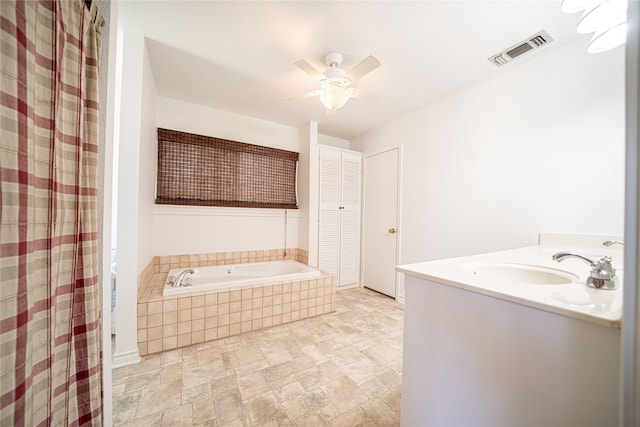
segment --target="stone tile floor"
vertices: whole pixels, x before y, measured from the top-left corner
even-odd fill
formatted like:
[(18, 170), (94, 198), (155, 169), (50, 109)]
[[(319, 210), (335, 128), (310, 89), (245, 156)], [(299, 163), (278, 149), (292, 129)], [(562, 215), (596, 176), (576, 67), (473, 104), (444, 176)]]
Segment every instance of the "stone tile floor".
[(390, 298), (364, 288), (338, 291), (336, 312), (245, 334), (143, 357), (140, 364), (114, 369), (113, 374), (114, 424), (120, 426), (309, 426), (399, 426), (400, 410), (402, 357), (403, 306)]

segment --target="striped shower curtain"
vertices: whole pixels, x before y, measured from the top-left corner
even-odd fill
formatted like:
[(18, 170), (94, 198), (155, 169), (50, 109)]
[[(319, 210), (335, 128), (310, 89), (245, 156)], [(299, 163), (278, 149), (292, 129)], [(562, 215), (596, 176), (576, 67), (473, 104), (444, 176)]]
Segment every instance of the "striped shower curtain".
[(31, 426), (102, 425), (101, 400), (100, 295), (98, 279), (98, 202), (97, 198), (98, 144), (98, 61), (100, 49), (99, 14), (95, 5), (88, 9), (83, 0), (0, 0), (0, 364), (0, 426)]

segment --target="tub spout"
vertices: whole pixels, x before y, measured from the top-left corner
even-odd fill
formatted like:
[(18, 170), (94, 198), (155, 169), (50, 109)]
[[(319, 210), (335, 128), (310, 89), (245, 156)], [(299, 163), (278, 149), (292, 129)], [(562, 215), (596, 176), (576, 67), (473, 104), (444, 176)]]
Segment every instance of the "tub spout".
[(593, 287), (599, 289), (616, 289), (618, 286), (618, 278), (615, 274), (615, 270), (612, 265), (612, 261), (611, 257), (606, 256), (596, 261), (593, 260), (580, 254), (569, 252), (558, 252), (551, 257), (555, 261), (560, 262), (567, 258), (577, 258), (589, 264), (591, 268), (590, 275), (586, 282), (587, 286)]
[(605, 246), (609, 247), (615, 244), (624, 245), (624, 242), (616, 240), (608, 240), (601, 243)]
[(191, 269), (186, 269), (179, 273), (176, 277), (173, 284), (173, 287), (179, 287), (183, 286), (182, 283), (183, 279), (189, 274), (195, 274), (197, 270)]

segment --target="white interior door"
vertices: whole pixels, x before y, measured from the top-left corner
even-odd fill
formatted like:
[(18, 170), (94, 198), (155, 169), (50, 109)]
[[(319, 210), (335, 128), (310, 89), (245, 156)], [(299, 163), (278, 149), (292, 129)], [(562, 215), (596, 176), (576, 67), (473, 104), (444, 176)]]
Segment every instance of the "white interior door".
[(395, 298), (396, 294), (396, 277), (395, 268), (397, 260), (397, 239), (398, 167), (398, 148), (366, 157), (365, 170), (364, 221), (363, 228), (363, 239), (364, 243), (363, 256), (363, 282), (364, 286)]

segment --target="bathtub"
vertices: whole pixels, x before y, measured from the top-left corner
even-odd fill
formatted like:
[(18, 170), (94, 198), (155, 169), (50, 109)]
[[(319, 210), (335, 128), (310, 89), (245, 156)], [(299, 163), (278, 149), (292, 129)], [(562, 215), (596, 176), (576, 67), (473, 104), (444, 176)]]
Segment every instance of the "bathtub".
[(173, 269), (168, 272), (167, 279), (163, 289), (163, 296), (187, 294), (227, 288), (279, 282), (309, 280), (322, 277), (321, 272), (315, 268), (290, 260), (275, 261), (241, 264), (224, 265), (194, 268), (197, 273), (186, 276), (191, 279), (191, 286), (173, 287), (169, 282), (169, 278), (175, 277), (187, 268)]

